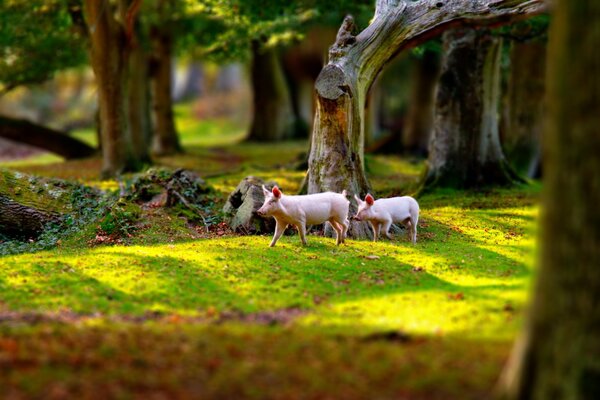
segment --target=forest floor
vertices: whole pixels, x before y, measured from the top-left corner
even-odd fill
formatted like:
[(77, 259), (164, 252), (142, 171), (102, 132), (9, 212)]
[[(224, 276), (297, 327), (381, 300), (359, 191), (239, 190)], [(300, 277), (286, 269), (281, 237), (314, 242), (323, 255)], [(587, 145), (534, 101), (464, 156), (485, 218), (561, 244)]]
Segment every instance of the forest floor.
[[(122, 244), (108, 245), (80, 239), (64, 242), (49, 250), (0, 257), (0, 398), (152, 398), (403, 399), (487, 399), (498, 378), (520, 326), (534, 264), (539, 185), (533, 184), (516, 188), (473, 193), (443, 191), (420, 196), (421, 216), (417, 245), (412, 245), (404, 237), (376, 242), (352, 240), (337, 248), (331, 238), (310, 235), (308, 247), (300, 247), (298, 235), (284, 236), (275, 248), (268, 248), (269, 236), (241, 236), (224, 229), (208, 235), (160, 209), (144, 214), (144, 224)], [(299, 186), (304, 172), (294, 170), (306, 147), (304, 141), (273, 145), (237, 144), (243, 131), (221, 122), (199, 126), (180, 117), (186, 155), (158, 159), (160, 165), (193, 169), (217, 190), (214, 208), (219, 210), (230, 191), (248, 174), (277, 181), (283, 190), (292, 194)], [(388, 156), (368, 156), (369, 175), (377, 195), (409, 193), (414, 190), (424, 164)], [(39, 175), (73, 179), (105, 189), (117, 188), (116, 181), (96, 181), (101, 161), (94, 159), (61, 163), (43, 156), (32, 160), (7, 163), (7, 167)]]

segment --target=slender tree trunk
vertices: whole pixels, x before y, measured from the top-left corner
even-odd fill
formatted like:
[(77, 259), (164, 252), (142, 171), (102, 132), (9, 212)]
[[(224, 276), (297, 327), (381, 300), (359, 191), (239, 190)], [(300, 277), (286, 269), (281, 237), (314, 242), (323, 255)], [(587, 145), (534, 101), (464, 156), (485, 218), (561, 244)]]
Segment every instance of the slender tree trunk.
[(351, 17), (347, 17), (339, 31), (334, 45), (330, 48), (328, 64), (323, 68), (316, 82), (317, 104), (311, 146), (308, 176), (308, 193), (330, 190), (339, 192), (344, 189), (362, 194), (370, 188), (364, 173), (363, 157), (364, 149), (364, 111), (366, 95), (374, 80), (385, 64), (400, 51), (414, 46), (438, 35), (450, 27), (464, 25), (479, 25), (505, 23), (535, 13), (541, 12), (546, 8), (542, 0), (496, 0), (469, 2), (450, 0), (443, 2), (408, 2), (393, 0), (377, 0), (375, 15), (370, 25), (355, 37), (352, 33), (354, 24)]
[(141, 163), (148, 164), (151, 162), (150, 157), (150, 146), (152, 135), (152, 127), (150, 110), (151, 104), (149, 81), (148, 59), (148, 55), (139, 42), (132, 50), (129, 59), (129, 104), (128, 113), (133, 151), (136, 157)]
[(89, 31), (91, 64), (95, 74), (98, 90), (98, 101), (101, 124), (102, 152), (103, 158), (102, 175), (106, 177), (113, 176), (126, 170), (135, 170), (138, 166), (131, 144), (127, 112), (127, 54), (124, 30), (120, 23), (115, 19), (111, 4), (108, 0), (84, 0), (84, 13)]
[(548, 75), (548, 123), (545, 127), (543, 139), (544, 155), (544, 183), (540, 265), (526, 327), (504, 375), (504, 394), (513, 399), (599, 399), (600, 395), (600, 215), (598, 208), (600, 201), (600, 138), (598, 134), (600, 102), (600, 58), (596, 50), (600, 45), (600, 3), (592, 0), (558, 0), (555, 4), (550, 33)]
[(510, 55), (510, 71), (507, 92), (503, 110), (502, 143), (507, 158), (518, 171), (533, 178), (540, 158), (540, 143), (544, 117), (545, 74), (546, 60), (546, 45), (543, 40), (523, 42), (514, 41), (511, 46)]
[[(152, 70), (152, 80), (151, 80), (155, 133), (153, 141), (153, 153), (157, 155), (171, 155), (182, 151), (175, 125), (173, 108), (172, 93), (172, 54), (173, 38), (168, 26), (154, 26), (151, 30), (151, 38), (153, 47)], [(159, 8), (159, 12), (166, 12), (162, 7), (166, 7), (165, 1), (160, 1)]]
[(59, 155), (67, 159), (73, 159), (89, 157), (97, 151), (88, 145), (62, 132), (56, 131), (47, 127), (35, 124), (28, 121), (4, 117), (0, 116), (0, 137), (6, 138), (21, 143), (31, 145)]
[(405, 152), (423, 156), (427, 154), (429, 140), (433, 129), (435, 96), (435, 91), (439, 70), (440, 63), (438, 54), (431, 50), (426, 50), (422, 56), (413, 62), (412, 81), (409, 105), (405, 121), (402, 138), (403, 148)]
[(435, 118), (435, 126), (431, 142), (426, 175), (424, 184), (426, 189), (437, 187), (449, 187), (462, 189), (477, 188), (494, 185), (509, 185), (517, 178), (510, 168), (503, 154), (499, 138), (498, 104), (500, 97), (500, 73), (501, 39), (493, 36), (488, 30), (456, 29), (444, 33), (444, 43), (445, 53), (436, 97)]
[(252, 46), (252, 53), (251, 78), (253, 90), (253, 116), (249, 134), (246, 140), (255, 141), (270, 142), (283, 140), (292, 137), (294, 133), (294, 117), (290, 94), (283, 72), (281, 62), (276, 50), (272, 49), (263, 49), (258, 41), (253, 41)]

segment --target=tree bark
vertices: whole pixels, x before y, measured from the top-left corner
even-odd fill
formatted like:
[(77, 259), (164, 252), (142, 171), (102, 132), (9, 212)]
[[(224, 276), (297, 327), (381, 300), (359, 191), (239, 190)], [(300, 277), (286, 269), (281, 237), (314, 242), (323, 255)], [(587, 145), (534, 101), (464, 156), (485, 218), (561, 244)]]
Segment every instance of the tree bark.
[(500, 59), (502, 46), (500, 38), (492, 36), (488, 30), (456, 29), (444, 33), (444, 46), (445, 52), (436, 96), (435, 125), (430, 147), (427, 170), (424, 182), (424, 188), (447, 187), (462, 189), (478, 188), (495, 185), (508, 185), (517, 179), (504, 157), (499, 138), (498, 102), (500, 98)]
[(507, 91), (503, 109), (503, 119), (501, 135), (503, 148), (507, 158), (518, 171), (530, 177), (535, 177), (541, 153), (540, 145), (544, 116), (544, 109), (546, 54), (546, 45), (543, 40), (525, 42), (513, 41), (510, 52), (510, 68)]
[(259, 42), (253, 41), (252, 48), (251, 78), (253, 91), (253, 112), (251, 125), (247, 140), (252, 141), (270, 142), (279, 141), (293, 137), (294, 133), (294, 117), (289, 89), (285, 79), (280, 59), (275, 49), (264, 49)]
[(0, 116), (0, 136), (17, 142), (26, 144), (37, 147), (61, 156), (67, 159), (75, 159), (88, 157), (94, 154), (97, 150), (90, 146), (62, 132), (43, 126), (35, 124), (25, 120), (16, 119)]
[(540, 266), (526, 325), (521, 339), (515, 349), (503, 379), (504, 394), (513, 399), (600, 399), (600, 214), (597, 207), (600, 201), (600, 138), (597, 131), (600, 124), (600, 77), (600, 58), (595, 50), (600, 44), (600, 2), (589, 0), (560, 0), (555, 2), (550, 31), (548, 74), (548, 122), (545, 127), (543, 139), (544, 157), (544, 188), (542, 197), (541, 240)]
[[(91, 64), (95, 74), (98, 90), (98, 101), (101, 124), (102, 152), (103, 157), (102, 176), (109, 177), (130, 170), (134, 170), (139, 167), (131, 145), (127, 111), (127, 53), (125, 35), (122, 24), (115, 19), (111, 4), (108, 0), (84, 0), (84, 13), (89, 31)], [(122, 16), (124, 12), (121, 6), (120, 12)]]
[(438, 54), (431, 50), (426, 50), (422, 56), (414, 61), (413, 66), (409, 105), (405, 121), (402, 139), (403, 144), (402, 147), (404, 152), (410, 153), (421, 156), (427, 155), (429, 140), (433, 129), (435, 96), (435, 91), (439, 70), (440, 63)]
[[(150, 33), (153, 47), (153, 53), (151, 65), (151, 80), (155, 133), (153, 141), (153, 153), (157, 155), (170, 155), (178, 153), (182, 151), (174, 120), (172, 93), (172, 80), (173, 72), (172, 68), (173, 48), (173, 36), (167, 23), (163, 21), (163, 24), (153, 26)], [(169, 7), (170, 0), (161, 0), (158, 4), (158, 13), (165, 13)]]
[(308, 193), (314, 193), (329, 190), (340, 192), (345, 189), (352, 193), (364, 194), (370, 187), (364, 172), (364, 112), (366, 96), (375, 78), (387, 62), (402, 50), (415, 46), (438, 35), (451, 26), (498, 24), (543, 11), (545, 7), (542, 0), (501, 0), (468, 2), (456, 0), (433, 2), (401, 2), (397, 0), (377, 0), (375, 15), (370, 25), (356, 36), (352, 34), (354, 24), (351, 17), (347, 17), (339, 31), (336, 41), (329, 51), (329, 62), (322, 70), (316, 82), (317, 102), (309, 160), (308, 183)]
[(149, 83), (148, 54), (140, 43), (134, 44), (129, 57), (129, 82), (128, 115), (130, 127), (132, 148), (137, 160), (144, 164), (148, 164), (151, 162), (150, 155), (150, 146), (152, 138), (152, 127), (150, 107), (151, 107), (151, 100)]
[(3, 195), (0, 195), (0, 233), (9, 237), (28, 238), (37, 237), (48, 223), (58, 220), (58, 216), (33, 208), (21, 204)]

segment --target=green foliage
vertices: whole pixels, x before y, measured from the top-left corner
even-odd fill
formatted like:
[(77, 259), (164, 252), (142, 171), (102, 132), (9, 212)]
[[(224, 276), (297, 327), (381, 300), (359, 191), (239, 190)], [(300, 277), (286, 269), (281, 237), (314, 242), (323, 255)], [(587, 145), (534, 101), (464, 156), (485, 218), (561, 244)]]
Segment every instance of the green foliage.
[(249, 55), (250, 44), (255, 40), (267, 47), (285, 46), (302, 39), (305, 32), (310, 26), (317, 24), (338, 27), (346, 14), (352, 14), (361, 28), (366, 27), (373, 13), (373, 5), (371, 1), (353, 1), (347, 0), (334, 2), (318, 0), (289, 1), (239, 0), (213, 0), (207, 1), (187, 0), (183, 8), (185, 17), (181, 19), (179, 25), (183, 34), (178, 36), (180, 47), (197, 55), (220, 62), (224, 61), (246, 59)]
[(63, 0), (7, 0), (0, 3), (0, 83), (5, 91), (20, 85), (39, 83), (51, 78), (56, 71), (67, 68), (82, 65), (86, 59), (82, 39), (73, 28), (67, 8)]

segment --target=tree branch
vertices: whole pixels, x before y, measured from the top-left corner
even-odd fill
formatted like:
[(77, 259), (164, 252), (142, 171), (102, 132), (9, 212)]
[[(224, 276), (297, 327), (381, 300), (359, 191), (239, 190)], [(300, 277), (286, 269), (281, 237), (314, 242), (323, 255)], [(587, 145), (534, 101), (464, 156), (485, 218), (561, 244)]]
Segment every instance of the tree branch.
[(460, 26), (493, 26), (510, 23), (536, 14), (540, 14), (547, 11), (547, 2), (543, 0), (494, 0), (490, 1), (478, 0), (469, 1), (459, 0), (430, 0), (415, 2), (399, 2), (395, 0), (378, 0), (374, 21), (356, 37), (356, 44), (347, 51), (349, 58), (358, 57), (359, 61), (357, 64), (367, 72), (365, 78), (371, 83), (381, 68), (400, 51), (417, 46), (430, 39), (439, 35), (448, 28)]
[(69, 159), (83, 158), (93, 155), (96, 151), (94, 148), (66, 134), (41, 125), (34, 124), (28, 121), (0, 116), (0, 136), (17, 142), (26, 144), (40, 148), (59, 155)]

